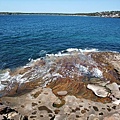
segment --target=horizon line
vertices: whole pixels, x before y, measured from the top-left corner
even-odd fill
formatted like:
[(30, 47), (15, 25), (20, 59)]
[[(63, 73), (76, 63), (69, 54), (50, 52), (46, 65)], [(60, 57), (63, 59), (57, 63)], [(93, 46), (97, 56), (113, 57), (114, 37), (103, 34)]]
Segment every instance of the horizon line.
[(29, 13), (36, 14), (72, 14), (85, 13), (95, 13), (99, 12), (97, 13), (102, 12), (120, 12), (120, 10), (105, 10), (107, 11), (103, 11), (89, 12), (73, 12), (75, 13), (71, 12), (72, 13), (68, 12), (64, 13), (65, 12), (28, 12), (14, 11), (0, 11), (0, 13), (20, 13), (23, 14), (21, 13), (26, 14), (31, 14)]

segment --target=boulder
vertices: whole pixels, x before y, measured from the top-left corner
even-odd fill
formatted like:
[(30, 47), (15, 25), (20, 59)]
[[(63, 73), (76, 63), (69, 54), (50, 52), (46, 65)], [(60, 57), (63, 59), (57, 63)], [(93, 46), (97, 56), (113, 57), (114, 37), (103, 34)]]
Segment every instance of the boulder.
[(102, 86), (92, 84), (88, 84), (87, 87), (88, 89), (92, 90), (95, 94), (96, 95), (100, 97), (107, 97), (109, 94), (108, 90), (104, 87)]

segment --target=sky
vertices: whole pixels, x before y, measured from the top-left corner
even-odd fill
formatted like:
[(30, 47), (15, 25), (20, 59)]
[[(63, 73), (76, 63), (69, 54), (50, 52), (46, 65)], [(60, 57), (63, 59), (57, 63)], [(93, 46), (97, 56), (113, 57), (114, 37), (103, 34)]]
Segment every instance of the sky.
[(120, 11), (120, 0), (0, 0), (0, 12), (30, 12), (47, 13), (78, 13), (85, 12), (83, 13), (92, 12), (109, 11)]

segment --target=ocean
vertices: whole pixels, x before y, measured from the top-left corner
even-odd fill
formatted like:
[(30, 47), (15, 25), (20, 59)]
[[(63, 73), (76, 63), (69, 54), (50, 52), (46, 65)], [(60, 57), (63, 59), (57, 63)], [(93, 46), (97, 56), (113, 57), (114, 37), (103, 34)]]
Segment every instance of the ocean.
[(1, 70), (8, 69), (14, 69), (25, 65), (30, 62), (28, 61), (34, 60), (38, 58), (44, 57), (47, 54), (56, 54), (64, 50), (71, 48), (75, 48), (84, 50), (88, 50), (95, 49), (101, 51), (113, 51), (120, 52), (120, 19), (118, 18), (109, 18), (93, 17), (71, 16), (54, 16), (26, 15), (3, 15), (1, 16), (0, 17), (0, 68)]

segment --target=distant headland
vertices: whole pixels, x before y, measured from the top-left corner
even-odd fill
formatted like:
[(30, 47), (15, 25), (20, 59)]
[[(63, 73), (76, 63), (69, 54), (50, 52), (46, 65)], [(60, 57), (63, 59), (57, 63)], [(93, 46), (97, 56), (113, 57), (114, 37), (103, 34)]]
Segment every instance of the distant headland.
[(65, 16), (63, 15), (68, 16), (91, 16), (104, 17), (119, 18), (120, 18), (120, 11), (104, 11), (102, 12), (85, 13), (29, 13), (15, 12), (0, 12), (0, 15), (54, 15), (52, 16), (56, 15)]

